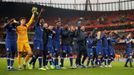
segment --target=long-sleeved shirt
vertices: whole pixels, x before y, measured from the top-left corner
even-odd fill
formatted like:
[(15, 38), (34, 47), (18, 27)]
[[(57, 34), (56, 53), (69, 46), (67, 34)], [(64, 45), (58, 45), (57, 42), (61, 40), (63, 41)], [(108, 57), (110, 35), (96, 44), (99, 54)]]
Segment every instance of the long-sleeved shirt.
[(60, 38), (61, 32), (61, 28), (56, 28), (54, 29), (55, 33), (54, 38), (53, 36), (54, 43), (60, 43)]
[(34, 40), (43, 41), (43, 31), (44, 31), (42, 26), (37, 22), (37, 24), (36, 22), (34, 26), (35, 32)]
[(77, 38), (77, 42), (79, 46), (80, 45), (84, 47), (86, 47), (86, 37), (85, 32), (80, 29), (80, 27), (79, 27), (76, 33)]
[(16, 41), (17, 39), (16, 29), (17, 25), (14, 23), (10, 24), (8, 24), (4, 27), (6, 30), (6, 41)]
[(90, 37), (88, 37), (87, 40), (87, 46), (88, 48), (92, 48), (93, 44), (93, 39)]
[(49, 30), (45, 28), (43, 28), (43, 43), (45, 48), (48, 42), (48, 40)]
[(70, 36), (69, 35), (70, 31), (66, 29), (63, 29), (61, 33), (61, 35), (62, 45), (70, 45)]
[(17, 27), (17, 33), (18, 37), (17, 42), (28, 42), (28, 36), (27, 31), (29, 26), (33, 23), (34, 19), (35, 16), (33, 14), (31, 18), (29, 21), (26, 25), (21, 25)]

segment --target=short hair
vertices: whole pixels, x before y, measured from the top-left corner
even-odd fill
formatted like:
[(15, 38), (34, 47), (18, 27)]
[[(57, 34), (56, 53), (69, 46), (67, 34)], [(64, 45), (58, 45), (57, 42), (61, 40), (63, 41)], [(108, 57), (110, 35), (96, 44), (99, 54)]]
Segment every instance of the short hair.
[(20, 20), (25, 19), (27, 18), (25, 17), (21, 17)]

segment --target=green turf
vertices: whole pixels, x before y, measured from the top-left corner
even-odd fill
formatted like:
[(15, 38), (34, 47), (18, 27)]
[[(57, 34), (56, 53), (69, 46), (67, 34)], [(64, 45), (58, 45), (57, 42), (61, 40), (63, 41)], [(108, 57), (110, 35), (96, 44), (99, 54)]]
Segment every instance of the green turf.
[[(134, 75), (134, 68), (124, 68), (123, 65), (125, 63), (121, 62), (113, 62), (112, 66), (113, 64), (113, 67), (111, 68), (92, 68), (78, 69), (72, 69), (58, 70), (52, 70), (44, 71), (40, 71), (36, 69), (37, 70), (30, 70), (16, 71), (7, 71), (6, 68), (6, 60), (4, 59), (0, 59), (0, 75)], [(15, 69), (17, 66), (16, 64), (17, 64), (15, 61)], [(70, 66), (68, 65), (70, 64), (66, 64), (66, 67)], [(66, 59), (67, 63), (68, 63), (68, 62)]]

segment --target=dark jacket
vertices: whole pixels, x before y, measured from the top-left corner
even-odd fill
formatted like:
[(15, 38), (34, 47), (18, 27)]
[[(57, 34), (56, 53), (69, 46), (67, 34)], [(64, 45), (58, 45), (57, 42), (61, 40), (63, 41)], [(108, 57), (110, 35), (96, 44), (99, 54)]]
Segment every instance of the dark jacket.
[(70, 31), (69, 36), (70, 41), (70, 45), (73, 45), (74, 40), (75, 36), (75, 31)]
[(76, 36), (78, 45), (84, 47), (86, 47), (86, 37), (85, 32), (80, 29), (80, 26), (76, 32)]
[(48, 37), (50, 30), (49, 30), (45, 28), (42, 30), (44, 30), (43, 33), (43, 42), (45, 48), (48, 42)]
[(70, 45), (71, 41), (71, 40), (70, 37), (71, 39), (70, 35), (70, 31), (66, 29), (63, 29), (61, 33), (62, 45)]

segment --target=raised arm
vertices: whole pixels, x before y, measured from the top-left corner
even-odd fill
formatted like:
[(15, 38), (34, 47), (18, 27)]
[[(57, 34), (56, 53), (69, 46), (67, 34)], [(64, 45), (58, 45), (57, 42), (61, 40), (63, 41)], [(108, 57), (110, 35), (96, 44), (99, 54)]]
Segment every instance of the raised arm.
[(11, 25), (18, 26), (19, 24), (18, 20), (17, 22), (14, 18), (12, 19), (8, 22), (4, 24), (3, 28), (8, 28), (10, 24)]
[[(39, 13), (38, 16), (35, 17), (35, 21), (34, 26), (38, 26), (39, 21), (42, 20), (43, 20), (44, 23), (44, 19), (40, 17), (44, 16), (43, 15), (44, 9), (42, 8)], [(37, 14), (39, 12), (34, 12)]]
[(32, 16), (26, 25), (28, 27), (33, 23), (35, 16), (33, 12)]
[(9, 27), (7, 26), (12, 23), (14, 20), (14, 18), (10, 20), (6, 23), (4, 23), (3, 28)]
[(91, 33), (91, 37), (93, 37), (91, 38), (96, 37), (97, 28), (93, 29), (93, 31)]

